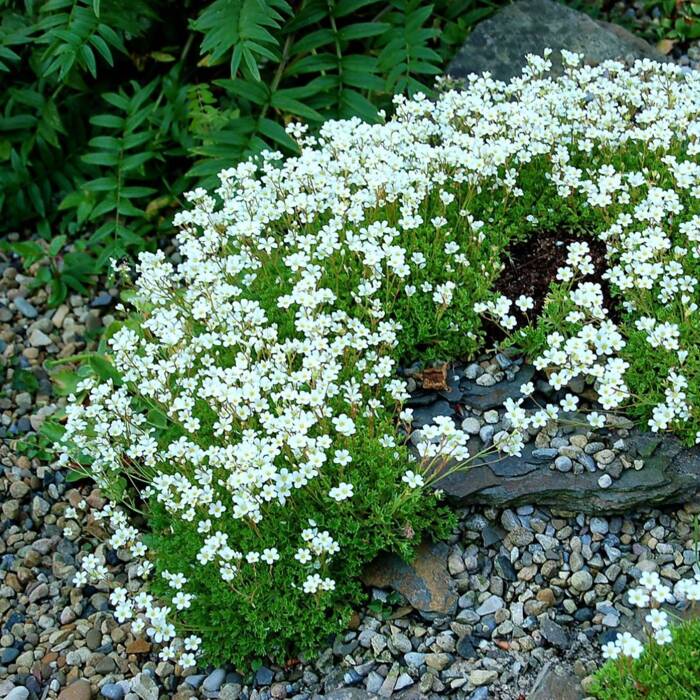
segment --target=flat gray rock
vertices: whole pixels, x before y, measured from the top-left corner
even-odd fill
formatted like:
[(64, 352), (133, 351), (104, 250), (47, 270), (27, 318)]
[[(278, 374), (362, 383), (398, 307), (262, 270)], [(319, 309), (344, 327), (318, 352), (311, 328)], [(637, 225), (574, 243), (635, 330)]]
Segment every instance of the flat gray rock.
[(533, 456), (533, 446), (529, 444), (525, 446), (521, 457), (509, 457), (489, 464), (479, 463), (467, 471), (457, 472), (435, 482), (435, 488), (442, 489), (450, 500), (461, 505), (477, 504), (504, 507), (523, 505), (551, 506), (563, 510), (593, 514), (603, 514), (624, 512), (638, 507), (687, 502), (700, 491), (700, 451), (697, 447), (687, 448), (673, 435), (660, 436), (633, 430), (628, 439), (627, 455), (644, 459), (644, 466), (641, 470), (627, 469), (607, 488), (602, 488), (598, 482), (602, 472), (564, 473), (549, 468), (550, 461)]
[(462, 79), (471, 73), (490, 72), (495, 79), (506, 81), (520, 74), (526, 63), (525, 56), (529, 54), (542, 55), (546, 48), (551, 48), (552, 74), (562, 74), (561, 49), (584, 54), (587, 63), (596, 64), (612, 59), (631, 61), (638, 58), (648, 58), (661, 61), (668, 60), (648, 43), (619, 26), (593, 19), (587, 15), (552, 0), (519, 0), (500, 10), (490, 18), (478, 24), (446, 71), (449, 76)]
[(531, 692), (528, 696), (529, 700), (580, 700), (584, 699), (584, 693), (578, 680), (572, 672), (560, 664), (550, 661), (545, 664), (538, 676)]

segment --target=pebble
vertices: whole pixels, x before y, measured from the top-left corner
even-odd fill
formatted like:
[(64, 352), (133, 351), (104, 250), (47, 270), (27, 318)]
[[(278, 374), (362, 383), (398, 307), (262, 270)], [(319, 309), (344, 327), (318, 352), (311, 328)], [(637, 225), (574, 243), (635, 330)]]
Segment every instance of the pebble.
[(559, 624), (546, 617), (540, 622), (540, 629), (544, 638), (553, 645), (561, 649), (565, 649), (569, 644), (569, 637), (563, 628)]
[(158, 688), (152, 677), (145, 672), (142, 672), (133, 679), (131, 685), (131, 689), (132, 693), (142, 700), (158, 700), (159, 695)]
[(595, 453), (594, 458), (596, 462), (602, 465), (607, 465), (613, 462), (616, 457), (616, 453), (609, 449), (604, 449)]
[(580, 592), (584, 592), (590, 590), (593, 585), (593, 577), (587, 570), (579, 570), (572, 574), (570, 578), (571, 587)]
[(561, 455), (556, 458), (554, 464), (556, 469), (561, 472), (567, 472), (571, 471), (573, 467), (573, 463), (570, 457)]
[(15, 687), (5, 696), (5, 700), (26, 700), (29, 696), (29, 690), (25, 688), (21, 687)]
[(241, 695), (242, 687), (238, 684), (229, 683), (223, 686), (218, 696), (220, 700), (237, 700)]
[(407, 652), (403, 657), (405, 662), (408, 666), (412, 666), (418, 668), (425, 664), (425, 659), (426, 655), (423, 653), (415, 652)]
[(441, 671), (452, 661), (451, 655), (444, 653), (429, 653), (425, 655), (425, 662), (428, 667)]
[(123, 700), (125, 693), (123, 688), (119, 685), (115, 683), (107, 683), (101, 687), (100, 691), (101, 695), (109, 700)]
[(39, 329), (34, 329), (30, 335), (29, 340), (32, 347), (43, 347), (51, 345), (53, 341), (49, 336)]
[[(262, 686), (271, 684), (274, 679), (274, 672), (266, 666), (262, 666), (256, 671), (255, 678), (257, 684)], [(205, 688), (206, 686), (206, 680), (205, 682)]]
[(218, 691), (223, 683), (226, 676), (226, 673), (224, 669), (219, 668), (210, 673), (203, 682), (202, 686), (204, 690), (212, 692)]
[(484, 420), (488, 424), (497, 424), (499, 420), (499, 416), (498, 411), (494, 410), (487, 410), (483, 415)]
[(493, 425), (485, 425), (480, 429), (479, 434), (480, 438), (484, 445), (490, 445), (492, 441), (495, 434), (495, 429)]
[(38, 312), (36, 308), (29, 302), (25, 298), (21, 297), (16, 297), (14, 300), (15, 307), (22, 315), (29, 319), (33, 319), (38, 316)]
[(461, 428), (463, 431), (470, 435), (477, 435), (481, 429), (481, 422), (477, 418), (471, 417), (467, 417), (462, 421)]
[(90, 684), (87, 680), (81, 679), (76, 681), (61, 691), (58, 697), (58, 700), (90, 700), (92, 693)]
[(590, 521), (590, 528), (592, 532), (596, 534), (603, 535), (607, 534), (609, 530), (609, 526), (607, 521), (605, 519), (597, 517), (592, 517)]
[(494, 386), (497, 382), (494, 376), (487, 373), (485, 373), (476, 378), (476, 385), (483, 387), (489, 387)]
[(472, 685), (477, 686), (484, 686), (489, 685), (496, 681), (498, 677), (497, 671), (476, 669), (469, 673), (469, 680)]

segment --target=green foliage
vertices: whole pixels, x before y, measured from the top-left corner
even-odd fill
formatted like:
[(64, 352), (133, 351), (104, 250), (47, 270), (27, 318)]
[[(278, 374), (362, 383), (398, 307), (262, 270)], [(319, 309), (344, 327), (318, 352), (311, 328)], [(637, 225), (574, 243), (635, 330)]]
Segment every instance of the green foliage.
[(646, 0), (645, 5), (646, 12), (658, 12), (658, 17), (650, 29), (650, 33), (658, 39), (666, 39), (683, 42), (696, 40), (700, 38), (700, 3), (691, 1), (665, 0)]
[[(316, 129), (327, 117), (377, 119), (379, 109), (390, 107), (394, 92), (431, 91), (434, 76), (438, 75), (474, 23), (485, 16), (498, 4), (489, 0), (435, 0), (304, 0), (293, 5), (283, 0), (194, 0), (178, 7), (161, 0), (3, 0), (0, 4), (0, 71), (6, 76), (0, 95), (0, 206), (4, 232), (18, 231), (25, 240), (38, 234), (48, 242), (57, 235), (86, 239), (94, 273), (105, 269), (109, 260), (155, 246), (159, 236), (170, 233), (170, 214), (187, 188), (215, 185), (217, 172), (267, 148), (292, 153), (296, 147), (283, 128), (291, 120), (301, 120)], [(64, 287), (73, 289), (84, 273), (79, 259), (65, 257), (63, 264)]]
[(596, 675), (594, 686), (588, 692), (600, 700), (667, 700), (671, 698), (679, 700), (694, 700), (700, 696), (700, 621), (694, 620), (679, 625), (673, 628), (673, 643), (663, 646), (650, 642), (641, 657), (635, 661), (625, 658), (608, 661)]
[(700, 3), (690, 0), (645, 0), (641, 4), (643, 11), (639, 18), (635, 15), (629, 16), (625, 11), (626, 7), (607, 0), (602, 1), (596, 0), (596, 4), (603, 7), (609, 14), (610, 19), (623, 25), (635, 33), (639, 34), (651, 43), (658, 43), (659, 49), (666, 53), (670, 51), (676, 43), (687, 49), (688, 43), (700, 38)]
[[(187, 614), (187, 624), (202, 632), (204, 657), (207, 662), (218, 665), (231, 662), (242, 668), (253, 659), (269, 657), (282, 664), (302, 653), (316, 653), (330, 635), (346, 630), (353, 610), (367, 597), (360, 580), (364, 567), (381, 551), (396, 550), (409, 560), (424, 534), (429, 532), (438, 539), (447, 537), (455, 524), (455, 517), (446, 507), (426, 503), (426, 495), (417, 490), (408, 496), (396, 487), (396, 474), (405, 468), (405, 447), (399, 457), (363, 435), (347, 444), (353, 455), (353, 464), (342, 475), (355, 485), (355, 496), (350, 501), (337, 505), (320, 504), (324, 497), (323, 488), (311, 489), (295, 501), (295, 509), (276, 505), (254, 531), (245, 520), (229, 519), (218, 528), (242, 549), (276, 547), (281, 555), (273, 569), (260, 561), (257, 565), (260, 575), (239, 578), (229, 585), (205, 567), (188, 568), (188, 590), (196, 595)], [(149, 518), (153, 534), (148, 544), (154, 553), (157, 572), (181, 570), (183, 561), (194, 561), (206, 535), (197, 532), (196, 524), (173, 520), (153, 498), (149, 504)], [(328, 530), (339, 544), (342, 553), (323, 568), (337, 583), (334, 591), (312, 596), (302, 590), (299, 566), (293, 557), (301, 544), (299, 532), (308, 526), (311, 519), (321, 531)], [(173, 593), (163, 578), (157, 574), (150, 589), (165, 600)], [(331, 471), (323, 476), (324, 486), (339, 477)]]
[(33, 281), (27, 286), (31, 289), (47, 286), (51, 289), (47, 303), (52, 307), (61, 303), (70, 291), (87, 294), (87, 288), (94, 279), (96, 267), (96, 261), (87, 251), (90, 242), (80, 240), (67, 247), (67, 235), (57, 235), (49, 241), (36, 240), (11, 243), (0, 240), (0, 249), (20, 256), (27, 268), (36, 267)]

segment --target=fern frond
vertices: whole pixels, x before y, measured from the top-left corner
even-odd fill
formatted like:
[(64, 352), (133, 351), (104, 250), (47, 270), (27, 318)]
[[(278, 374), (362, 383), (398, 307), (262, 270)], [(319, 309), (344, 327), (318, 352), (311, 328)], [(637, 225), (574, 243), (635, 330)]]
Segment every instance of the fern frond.
[(284, 0), (215, 0), (204, 9), (192, 24), (193, 29), (204, 34), (201, 46), (201, 54), (209, 54), (211, 62), (218, 62), (229, 57), (231, 77), (236, 77), (241, 69), (245, 76), (260, 81), (260, 74), (258, 64), (261, 60), (279, 61), (279, 39), (269, 30), (279, 30), (283, 19), (283, 13), (287, 14), (292, 10)]
[(41, 57), (43, 77), (49, 77), (58, 72), (58, 81), (65, 81), (75, 66), (87, 71), (95, 78), (97, 74), (97, 60), (95, 52), (109, 65), (113, 65), (112, 49), (126, 53), (122, 38), (113, 28), (98, 18), (92, 0), (50, 0), (41, 7), (42, 18), (36, 27), (40, 33), (36, 40), (39, 45), (47, 45)]
[(157, 79), (144, 86), (132, 81), (130, 93), (123, 89), (116, 93), (107, 93), (101, 96), (110, 106), (110, 111), (90, 117), (90, 123), (101, 132), (91, 138), (88, 144), (90, 151), (82, 156), (82, 161), (92, 167), (93, 174), (98, 175), (84, 182), (79, 189), (66, 197), (61, 204), (62, 209), (78, 208), (79, 224), (85, 221), (104, 221), (90, 240), (94, 243), (98, 243), (110, 235), (122, 242), (120, 250), (124, 251), (128, 243), (134, 243), (134, 234), (124, 222), (128, 219), (142, 219), (145, 215), (144, 209), (139, 206), (140, 201), (154, 193), (156, 189), (143, 184), (144, 166), (157, 155), (151, 146), (155, 135), (150, 120), (157, 108), (157, 104), (151, 97), (159, 83)]
[(386, 20), (392, 23), (393, 27), (384, 37), (385, 43), (379, 56), (379, 64), (386, 77), (386, 92), (406, 92), (410, 94), (420, 91), (430, 92), (430, 86), (420, 80), (426, 76), (440, 75), (441, 57), (429, 44), (437, 38), (438, 33), (435, 28), (424, 26), (433, 13), (433, 5), (422, 5), (421, 0), (392, 0), (393, 11), (386, 16)]

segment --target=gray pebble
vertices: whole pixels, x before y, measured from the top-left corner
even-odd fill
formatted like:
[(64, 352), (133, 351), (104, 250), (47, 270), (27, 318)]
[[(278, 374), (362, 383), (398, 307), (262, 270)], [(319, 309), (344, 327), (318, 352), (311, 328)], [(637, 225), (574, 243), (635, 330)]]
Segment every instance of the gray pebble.
[(119, 685), (115, 683), (107, 683), (101, 687), (100, 692), (101, 695), (109, 700), (123, 700), (125, 693), (123, 688)]
[(218, 691), (223, 683), (226, 675), (225, 669), (218, 668), (211, 672), (202, 683), (202, 688), (207, 691)]
[(563, 456), (556, 457), (555, 463), (555, 467), (558, 471), (563, 472), (568, 472), (572, 470), (573, 466), (572, 460), (567, 456)]
[(502, 599), (496, 595), (492, 595), (479, 605), (475, 612), (481, 617), (492, 614), (504, 607), (504, 603)]
[(587, 570), (579, 570), (572, 574), (570, 578), (571, 587), (580, 592), (588, 591), (593, 585), (593, 577)]
[(38, 312), (34, 306), (22, 297), (16, 297), (14, 301), (15, 307), (21, 314), (30, 319), (34, 319), (38, 316)]
[(470, 435), (474, 435), (478, 434), (481, 428), (481, 423), (477, 418), (473, 417), (467, 417), (462, 421), (461, 428), (464, 432)]
[(15, 687), (9, 694), (5, 696), (5, 700), (26, 700), (29, 696), (29, 690), (25, 688), (21, 687)]
[(425, 654), (417, 652), (411, 652), (404, 654), (404, 660), (407, 665), (417, 668), (421, 667), (425, 662)]

